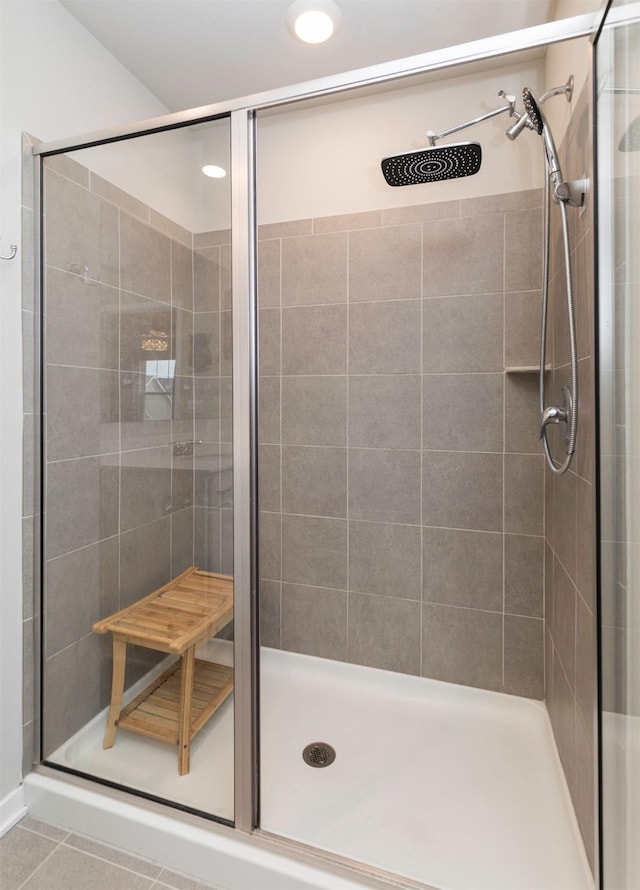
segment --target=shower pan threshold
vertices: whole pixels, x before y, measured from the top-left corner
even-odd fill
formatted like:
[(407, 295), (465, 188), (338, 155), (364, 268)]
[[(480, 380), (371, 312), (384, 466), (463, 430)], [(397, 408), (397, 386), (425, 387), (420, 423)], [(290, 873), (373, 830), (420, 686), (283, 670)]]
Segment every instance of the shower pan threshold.
[[(264, 831), (447, 890), (591, 890), (594, 886), (544, 704), (529, 699), (265, 648), (261, 649), (261, 822)], [(174, 752), (161, 744), (125, 732), (119, 733), (113, 750), (101, 751), (103, 715), (93, 720), (52, 756), (50, 761), (139, 789), (141, 773), (153, 777), (154, 795), (170, 797), (197, 810), (232, 817), (233, 718), (232, 697), (201, 733), (193, 752), (191, 782), (177, 776)], [(324, 769), (312, 769), (301, 756), (307, 744), (321, 741), (335, 748), (336, 760)], [(232, 644), (215, 641), (200, 649), (197, 656), (219, 661), (231, 660)]]

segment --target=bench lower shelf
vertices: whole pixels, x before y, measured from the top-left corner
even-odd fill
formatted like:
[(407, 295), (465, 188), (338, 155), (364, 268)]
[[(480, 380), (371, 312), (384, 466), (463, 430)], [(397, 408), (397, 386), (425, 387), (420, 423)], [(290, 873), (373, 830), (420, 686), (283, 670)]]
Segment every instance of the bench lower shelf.
[[(123, 709), (117, 722), (118, 728), (130, 730), (177, 746), (179, 728), (182, 658), (164, 672)], [(233, 691), (233, 668), (195, 658), (190, 722), (192, 739)]]

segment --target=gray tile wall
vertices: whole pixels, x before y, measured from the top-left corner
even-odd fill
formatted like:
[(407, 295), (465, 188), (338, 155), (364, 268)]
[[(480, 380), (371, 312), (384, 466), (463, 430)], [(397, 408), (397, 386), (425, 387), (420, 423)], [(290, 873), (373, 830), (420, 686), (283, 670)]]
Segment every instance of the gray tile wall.
[[(594, 478), (595, 466), (594, 391), (594, 314), (593, 201), (589, 199), (584, 212), (568, 208), (576, 309), (579, 368), (579, 415), (577, 451), (569, 471), (561, 477), (545, 471), (545, 515), (546, 578), (545, 601), (546, 665), (546, 699), (555, 738), (591, 866), (595, 868), (596, 832), (595, 766), (596, 762), (596, 645), (595, 610), (596, 582), (595, 559), (596, 546)], [(549, 351), (552, 362), (547, 401), (552, 404), (569, 374), (568, 334), (561, 248), (560, 213), (552, 213), (551, 293)], [(592, 126), (591, 87), (587, 82), (578, 100), (559, 154), (564, 177), (568, 180), (592, 176), (591, 135)], [(553, 440), (554, 453), (563, 454), (563, 443)]]
[[(44, 652), (44, 756), (52, 752), (108, 703), (111, 674), (111, 639), (92, 634), (93, 622), (135, 601), (196, 561), (205, 569), (229, 571), (230, 480), (230, 335), (229, 247), (206, 248), (194, 255), (192, 234), (71, 159), (61, 156), (45, 161), (45, 354), (46, 522)], [(175, 360), (175, 390), (171, 406), (163, 395), (153, 403), (143, 398), (145, 360)], [(129, 646), (127, 682), (133, 682), (160, 657), (150, 651)], [(166, 335), (166, 349), (142, 350), (141, 342), (156, 332)], [(197, 442), (186, 454), (176, 453), (175, 442)], [(166, 407), (159, 420), (145, 418), (160, 403)]]
[(543, 567), (543, 462), (535, 434), (537, 390), (531, 375), (503, 373), (506, 365), (532, 365), (540, 314), (542, 194), (532, 192), (263, 226), (259, 233), (259, 459), (261, 614), (262, 643), (284, 649), (538, 698), (544, 696)]

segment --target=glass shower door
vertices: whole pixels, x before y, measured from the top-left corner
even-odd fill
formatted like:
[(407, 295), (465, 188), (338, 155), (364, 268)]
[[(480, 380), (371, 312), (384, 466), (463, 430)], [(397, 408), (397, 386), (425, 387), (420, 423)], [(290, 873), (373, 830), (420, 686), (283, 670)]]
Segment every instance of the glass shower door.
[(231, 250), (229, 177), (205, 178), (201, 169), (206, 163), (230, 171), (230, 125), (225, 119), (43, 158), (43, 494), (44, 498), (42, 756), (47, 763), (232, 823), (234, 818), (232, 380), (231, 327)]
[(640, 434), (638, 357), (640, 346), (640, 264), (638, 250), (640, 237), (640, 21), (629, 4), (613, 2), (597, 47), (599, 95), (598, 112), (600, 276), (601, 548), (601, 617), (603, 882), (607, 890), (623, 890), (640, 887), (640, 624), (640, 527), (639, 474)]

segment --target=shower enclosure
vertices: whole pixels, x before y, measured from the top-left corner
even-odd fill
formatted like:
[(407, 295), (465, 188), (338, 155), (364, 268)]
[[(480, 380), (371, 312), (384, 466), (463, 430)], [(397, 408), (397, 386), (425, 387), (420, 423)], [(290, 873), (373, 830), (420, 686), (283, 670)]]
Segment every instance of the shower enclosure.
[[(556, 212), (550, 230), (546, 385), (554, 400), (571, 379), (571, 351), (578, 365), (580, 416), (574, 462), (562, 477), (546, 468), (538, 433), (545, 171), (538, 136), (523, 128), (518, 140), (504, 138), (511, 120), (484, 113), (527, 86), (536, 96), (576, 75), (571, 105), (557, 97), (545, 105), (565, 179), (593, 181), (588, 135), (592, 116), (588, 24), (544, 30), (506, 48), (500, 40), (349, 76), (108, 133), (36, 147), (41, 207), (41, 719), (37, 760), (54, 769), (261, 836), (261, 843), (344, 866), (343, 875), (453, 888), (590, 887), (597, 872), (595, 570), (592, 203), (567, 208), (576, 285), (577, 345), (569, 350), (563, 245)], [(190, 567), (234, 578), (234, 620), (199, 642), (196, 658), (234, 670), (234, 692), (202, 726), (192, 741), (190, 771), (178, 775), (173, 729), (163, 741), (118, 727), (113, 746), (102, 748), (117, 653), (95, 623), (143, 599)], [(379, 163), (400, 150), (421, 151), (426, 133), (479, 117), (473, 136), (483, 147), (481, 168), (461, 178), (390, 189)], [(173, 656), (141, 643), (127, 649), (125, 705), (156, 683)], [(175, 703), (160, 694), (146, 710), (157, 720), (175, 721)], [(204, 179), (202, 164), (223, 166), (227, 178)], [(559, 425), (550, 432), (551, 450), (566, 448)], [(187, 596), (181, 608), (191, 615), (201, 607)]]

